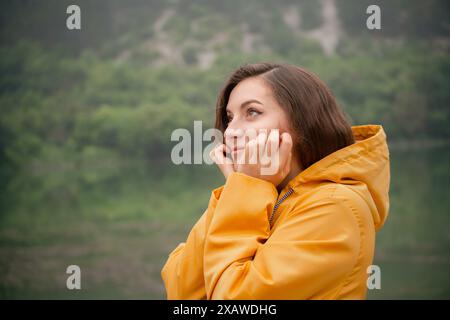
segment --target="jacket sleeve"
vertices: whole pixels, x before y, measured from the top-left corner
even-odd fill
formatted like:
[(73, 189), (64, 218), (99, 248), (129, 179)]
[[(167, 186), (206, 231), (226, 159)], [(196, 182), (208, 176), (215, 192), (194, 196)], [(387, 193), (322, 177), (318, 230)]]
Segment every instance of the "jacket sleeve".
[(212, 214), (215, 208), (223, 187), (216, 189), (212, 192), (208, 207), (200, 218), (191, 230), (187, 238), (186, 242), (180, 243), (170, 254), (161, 272), (161, 276), (166, 287), (167, 299), (188, 299), (193, 300), (202, 299), (206, 299), (205, 287), (203, 273), (203, 257), (205, 236), (211, 220)]
[(330, 189), (329, 196), (312, 196), (294, 207), (286, 220), (284, 220), (269, 238), (270, 228), (268, 218), (278, 197), (276, 189), (271, 183), (239, 173), (232, 173), (226, 182), (209, 227), (205, 244), (204, 261), (204, 274), (207, 299), (302, 299), (313, 298), (326, 288), (336, 288), (336, 293), (355, 265), (359, 250), (359, 228), (351, 211)]

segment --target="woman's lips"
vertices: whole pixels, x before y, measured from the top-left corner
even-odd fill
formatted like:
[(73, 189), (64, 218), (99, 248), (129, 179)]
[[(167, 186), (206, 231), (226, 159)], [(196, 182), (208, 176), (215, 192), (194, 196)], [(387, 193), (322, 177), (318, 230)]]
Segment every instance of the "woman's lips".
[(230, 150), (226, 152), (229, 154), (235, 155), (239, 152), (241, 152), (241, 150), (244, 150), (244, 147), (232, 147), (234, 148), (228, 147), (228, 150)]
[(232, 153), (233, 152), (236, 152), (240, 150), (243, 150), (245, 148), (243, 147), (233, 147), (235, 148), (231, 148)]

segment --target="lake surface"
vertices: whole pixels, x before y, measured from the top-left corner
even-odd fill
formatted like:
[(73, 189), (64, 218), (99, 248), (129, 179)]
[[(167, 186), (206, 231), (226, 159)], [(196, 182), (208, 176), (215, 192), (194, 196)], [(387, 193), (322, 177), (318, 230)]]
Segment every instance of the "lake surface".
[[(184, 241), (191, 227), (206, 208), (211, 190), (223, 184), (223, 178), (215, 167), (204, 165), (176, 166), (154, 161), (149, 163), (108, 164), (68, 170), (35, 168), (33, 173), (23, 173), (15, 175), (2, 182), (0, 225), (0, 298), (34, 298), (41, 299), (60, 298), (77, 299), (81, 298), (126, 299), (164, 299), (166, 294), (159, 274), (168, 254), (179, 242)], [(450, 152), (448, 146), (434, 149), (407, 151), (391, 151), (391, 210), (385, 227), (378, 233), (375, 264), (381, 267), (381, 290), (369, 290), (368, 299), (450, 298), (450, 168)], [(77, 264), (81, 269), (81, 290), (67, 290), (66, 285), (66, 267)]]

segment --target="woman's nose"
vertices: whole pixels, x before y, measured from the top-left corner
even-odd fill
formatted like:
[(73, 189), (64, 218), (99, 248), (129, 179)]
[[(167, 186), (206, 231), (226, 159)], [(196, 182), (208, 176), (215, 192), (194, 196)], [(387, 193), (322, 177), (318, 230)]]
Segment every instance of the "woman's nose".
[(228, 126), (224, 134), (226, 139), (238, 138), (239, 137), (243, 136), (244, 132), (244, 130), (239, 128), (235, 128), (231, 126)]
[(228, 127), (224, 133), (225, 141), (226, 146), (227, 146), (233, 150), (233, 149), (238, 148), (243, 148), (245, 145), (245, 132), (243, 129), (239, 128)]

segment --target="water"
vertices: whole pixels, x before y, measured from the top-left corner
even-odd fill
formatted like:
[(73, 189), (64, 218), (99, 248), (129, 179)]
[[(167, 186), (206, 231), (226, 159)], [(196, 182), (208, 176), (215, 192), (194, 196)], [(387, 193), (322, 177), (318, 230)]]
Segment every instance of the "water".
[[(0, 222), (0, 298), (64, 298), (73, 299), (84, 298), (165, 299), (164, 289), (160, 276), (160, 270), (168, 254), (179, 242), (184, 240), (193, 224), (206, 207), (212, 189), (223, 184), (223, 178), (214, 166), (177, 166), (154, 163), (133, 163), (66, 170), (33, 170), (39, 172), (18, 174), (3, 183)], [(375, 264), (381, 267), (381, 290), (369, 290), (369, 299), (416, 298), (450, 298), (450, 206), (449, 167), (450, 153), (447, 147), (428, 150), (391, 152), (391, 211), (385, 226), (378, 234)], [(66, 285), (66, 267), (73, 264), (79, 265), (82, 271), (81, 290), (67, 290)]]

